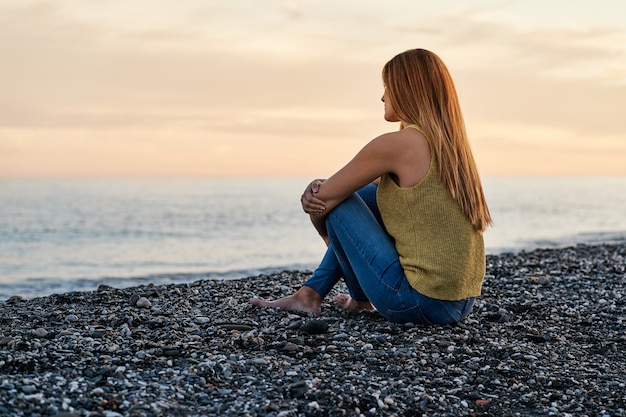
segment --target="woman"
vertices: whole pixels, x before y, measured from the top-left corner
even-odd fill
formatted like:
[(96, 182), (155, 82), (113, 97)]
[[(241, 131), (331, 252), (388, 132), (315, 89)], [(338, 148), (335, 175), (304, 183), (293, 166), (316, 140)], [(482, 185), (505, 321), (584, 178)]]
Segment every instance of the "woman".
[(476, 297), (480, 295), (485, 268), (483, 231), (492, 222), (467, 137), (455, 87), (447, 69), (438, 56), (428, 50), (414, 49), (397, 55), (383, 67), (385, 120), (400, 123), (400, 130), (382, 135), (369, 142), (348, 164), (327, 180), (316, 180), (307, 186), (301, 200), (303, 208), (328, 246), (324, 258), (309, 280), (295, 294), (273, 301), (251, 298), (252, 305), (321, 314), (321, 302), (342, 276), (350, 293), (335, 296), (333, 302), (350, 312), (376, 309), (389, 321), (426, 324), (456, 324), (470, 313)]

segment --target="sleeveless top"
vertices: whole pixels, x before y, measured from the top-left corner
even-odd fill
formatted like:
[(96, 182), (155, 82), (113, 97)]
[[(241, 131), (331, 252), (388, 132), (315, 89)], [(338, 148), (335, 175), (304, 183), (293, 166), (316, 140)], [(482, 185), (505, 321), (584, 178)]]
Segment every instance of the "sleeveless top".
[[(437, 162), (429, 138), (425, 135), (431, 150), (430, 165), (427, 174), (417, 185), (407, 188), (399, 187), (387, 173), (381, 177), (377, 193), (377, 202), (386, 230), (394, 240), (399, 259), (410, 285), (421, 294), (437, 299), (454, 301), (480, 295), (485, 269), (485, 253), (482, 233), (475, 231), (469, 220), (461, 210), (458, 204), (451, 196), (439, 175)], [(422, 131), (414, 124), (408, 126)]]

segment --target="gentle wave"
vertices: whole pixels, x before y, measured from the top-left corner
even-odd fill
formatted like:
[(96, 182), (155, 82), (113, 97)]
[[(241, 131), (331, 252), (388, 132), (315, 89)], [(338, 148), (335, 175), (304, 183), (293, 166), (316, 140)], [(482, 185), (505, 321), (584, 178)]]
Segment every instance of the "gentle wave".
[[(94, 290), (101, 284), (123, 287), (153, 283), (188, 282), (200, 279), (234, 279), (285, 270), (312, 269), (323, 256), (324, 246), (301, 209), (297, 198), (309, 180), (300, 178), (233, 178), (228, 179), (62, 180), (0, 180), (0, 300), (16, 294), (32, 297), (58, 292)], [(559, 247), (582, 243), (621, 241), (626, 240), (625, 194), (615, 191), (626, 189), (626, 177), (519, 178), (486, 178), (483, 182), (495, 225), (485, 233), (486, 253), (513, 252), (541, 247)]]

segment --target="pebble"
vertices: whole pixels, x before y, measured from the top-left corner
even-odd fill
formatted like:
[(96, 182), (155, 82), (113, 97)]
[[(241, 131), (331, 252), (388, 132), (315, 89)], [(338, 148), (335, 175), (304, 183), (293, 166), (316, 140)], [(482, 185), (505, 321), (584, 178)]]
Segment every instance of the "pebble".
[(46, 329), (42, 328), (37, 328), (34, 333), (35, 333), (36, 336), (40, 338), (44, 338), (48, 335), (48, 331)]
[(0, 339), (0, 346), (11, 345), (13, 345), (15, 342), (15, 338), (8, 336)]
[(328, 332), (328, 325), (327, 321), (323, 320), (310, 320), (299, 327), (300, 331), (310, 334), (322, 334)]
[(79, 320), (78, 316), (74, 314), (69, 314), (65, 319), (66, 322), (75, 322)]
[[(529, 416), (533, 415), (626, 417), (626, 362), (623, 357), (626, 346), (626, 316), (625, 243), (614, 243), (529, 251), (488, 256), (484, 290), (468, 318), (458, 325), (433, 327), (389, 323), (376, 313), (349, 315), (327, 300), (346, 290), (342, 283), (325, 300), (322, 317), (252, 307), (247, 300), (256, 295), (272, 298), (294, 292), (311, 274), (305, 271), (289, 271), (229, 281), (206, 280), (185, 284), (150, 285), (124, 289), (102, 286), (95, 291), (53, 295), (41, 298), (7, 300), (0, 310), (0, 415), (72, 417), (82, 416), (131, 417), (249, 415), (283, 417), (325, 415), (348, 416), (405, 416), (414, 415), (461, 416)], [(145, 308), (138, 304), (142, 298), (151, 303)]]
[(211, 322), (211, 319), (208, 317), (203, 316), (199, 316), (194, 318), (194, 320), (196, 324), (206, 324)]
[(131, 295), (130, 300), (130, 304), (131, 306), (135, 306), (140, 298), (141, 298), (141, 295), (137, 293), (135, 293)]
[(140, 308), (150, 308), (152, 305), (151, 301), (148, 298), (144, 297), (140, 297), (137, 301), (135, 305)]

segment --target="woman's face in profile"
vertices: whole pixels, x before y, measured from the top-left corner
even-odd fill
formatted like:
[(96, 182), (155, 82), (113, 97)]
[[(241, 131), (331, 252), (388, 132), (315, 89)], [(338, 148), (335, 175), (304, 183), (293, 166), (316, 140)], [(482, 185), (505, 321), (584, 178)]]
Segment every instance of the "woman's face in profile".
[(400, 121), (400, 120), (394, 110), (389, 99), (389, 92), (387, 87), (385, 85), (384, 89), (384, 93), (380, 100), (384, 103), (384, 117), (386, 121), (392, 122), (396, 122)]

